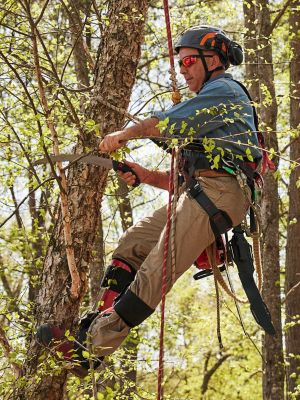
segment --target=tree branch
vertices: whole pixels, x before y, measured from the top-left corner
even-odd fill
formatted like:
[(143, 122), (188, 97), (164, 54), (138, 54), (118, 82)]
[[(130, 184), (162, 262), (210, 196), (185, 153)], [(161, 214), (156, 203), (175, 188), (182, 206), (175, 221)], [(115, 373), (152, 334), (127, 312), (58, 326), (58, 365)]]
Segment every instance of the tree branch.
[(52, 177), (50, 178), (49, 178), (40, 183), (39, 185), (29, 192), (17, 206), (15, 210), (0, 224), (0, 228), (2, 228), (6, 223), (7, 222), (14, 216), (17, 211), (18, 213), (18, 211), (21, 206), (27, 199), (30, 195), (30, 194), (38, 189), (43, 185), (49, 181), (54, 180), (54, 178)]
[(278, 14), (277, 15), (273, 21), (268, 32), (268, 36), (270, 36), (275, 28), (288, 7), (293, 0), (287, 0), (285, 4)]
[(10, 361), (10, 355), (12, 351), (11, 347), (5, 333), (5, 332), (1, 325), (0, 328), (0, 345), (2, 346), (5, 357), (7, 358), (13, 372), (16, 378), (18, 378), (22, 376), (22, 370), (18, 364), (12, 361)]
[[(58, 169), (61, 182), (61, 189), (60, 193), (61, 203), (62, 218), (66, 252), (67, 259), (71, 280), (70, 294), (73, 299), (78, 299), (81, 287), (81, 280), (79, 272), (76, 265), (74, 249), (72, 237), (71, 224), (71, 217), (68, 204), (68, 188), (66, 176), (61, 162), (57, 162)], [(59, 144), (57, 132), (52, 117), (52, 113), (47, 100), (40, 67), (39, 53), (37, 41), (38, 33), (36, 26), (31, 15), (29, 4), (26, 2), (28, 16), (32, 33), (33, 52), (36, 76), (42, 105), (46, 116), (47, 125), (51, 133), (53, 144), (54, 155), (59, 155)]]
[(211, 378), (213, 375), (217, 370), (226, 360), (228, 358), (232, 355), (230, 354), (223, 354), (216, 362), (205, 374), (203, 378), (202, 386), (201, 387), (201, 393), (203, 394), (207, 391), (209, 382)]
[(288, 292), (282, 302), (283, 305), (287, 300), (288, 296), (290, 296), (300, 285), (300, 281), (292, 287)]

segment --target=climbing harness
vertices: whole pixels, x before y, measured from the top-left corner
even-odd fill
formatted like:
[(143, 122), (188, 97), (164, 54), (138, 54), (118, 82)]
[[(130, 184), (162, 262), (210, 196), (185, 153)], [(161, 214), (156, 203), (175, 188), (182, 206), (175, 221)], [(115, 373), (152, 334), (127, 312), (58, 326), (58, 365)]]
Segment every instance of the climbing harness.
[[(250, 304), (251, 311), (258, 324), (269, 334), (274, 335), (275, 330), (272, 324), (270, 314), (265, 304), (262, 299), (253, 277), (254, 268), (252, 251), (251, 247), (244, 236), (244, 231), (241, 226), (233, 228), (233, 237), (229, 243), (227, 240), (225, 252), (229, 253), (230, 259), (234, 261), (237, 266), (242, 284)], [(187, 191), (190, 197), (194, 198), (203, 209), (205, 210), (209, 217), (212, 229), (216, 238), (232, 228), (232, 224), (227, 214), (217, 208), (210, 200), (201, 187), (200, 182), (191, 177), (189, 187)], [(226, 162), (227, 168), (231, 168), (237, 178), (238, 183), (249, 201), (250, 207), (250, 231), (256, 236), (254, 237), (258, 242), (259, 238), (253, 203), (254, 199), (254, 185), (253, 181), (255, 175), (253, 171), (244, 173), (239, 165), (232, 162)], [(261, 286), (261, 273), (259, 247), (259, 243), (256, 243), (255, 256), (259, 286)], [(214, 269), (212, 264), (212, 273), (216, 272), (219, 283), (223, 286), (225, 283), (220, 281), (220, 269)], [(203, 273), (196, 275), (196, 279), (202, 277), (210, 275), (207, 271)], [(253, 195), (249, 195), (249, 186)], [(234, 298), (239, 301), (235, 295)]]
[(232, 222), (230, 218), (226, 212), (219, 209), (214, 204), (205, 193), (199, 181), (193, 178), (191, 178), (187, 189), (187, 193), (190, 198), (196, 200), (197, 202), (205, 211), (208, 214), (212, 230), (215, 236), (216, 237), (228, 231), (232, 226)]

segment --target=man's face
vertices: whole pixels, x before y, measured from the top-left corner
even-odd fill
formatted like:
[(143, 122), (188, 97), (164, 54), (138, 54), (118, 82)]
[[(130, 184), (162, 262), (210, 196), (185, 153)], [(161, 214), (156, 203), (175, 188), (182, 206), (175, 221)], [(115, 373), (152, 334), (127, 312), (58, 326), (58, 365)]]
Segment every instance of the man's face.
[[(201, 59), (197, 57), (195, 63), (189, 66), (180, 65), (180, 72), (184, 77), (188, 86), (191, 91), (197, 93), (201, 88), (204, 82), (205, 78), (205, 70)], [(185, 57), (193, 55), (199, 56), (198, 50), (191, 48), (183, 48), (185, 47), (179, 49), (179, 57), (182, 61)], [(206, 58), (206, 62), (209, 70), (211, 69), (211, 64), (214, 58)], [(212, 52), (204, 52), (206, 53), (211, 56)]]

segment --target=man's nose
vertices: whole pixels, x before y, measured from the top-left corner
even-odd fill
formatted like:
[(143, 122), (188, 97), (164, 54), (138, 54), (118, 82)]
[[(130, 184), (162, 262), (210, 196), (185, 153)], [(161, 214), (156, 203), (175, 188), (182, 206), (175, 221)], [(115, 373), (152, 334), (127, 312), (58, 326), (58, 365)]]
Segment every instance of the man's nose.
[(180, 67), (180, 72), (183, 76), (184, 75), (187, 73), (187, 68), (182, 64)]

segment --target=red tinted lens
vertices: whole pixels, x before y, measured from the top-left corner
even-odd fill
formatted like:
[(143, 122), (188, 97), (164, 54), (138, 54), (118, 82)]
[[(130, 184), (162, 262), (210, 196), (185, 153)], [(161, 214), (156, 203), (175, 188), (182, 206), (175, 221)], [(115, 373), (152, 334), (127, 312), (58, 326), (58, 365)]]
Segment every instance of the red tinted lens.
[(190, 67), (192, 65), (196, 63), (197, 59), (197, 57), (193, 56), (187, 56), (185, 57), (181, 60), (179, 60), (179, 66), (181, 67), (183, 65), (186, 67)]

